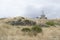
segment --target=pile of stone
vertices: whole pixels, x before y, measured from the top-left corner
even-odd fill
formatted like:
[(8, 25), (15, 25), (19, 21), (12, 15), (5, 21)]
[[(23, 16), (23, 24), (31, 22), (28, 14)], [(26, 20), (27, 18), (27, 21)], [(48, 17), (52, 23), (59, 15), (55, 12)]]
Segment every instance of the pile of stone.
[(8, 24), (15, 25), (23, 25), (21, 26), (30, 25), (36, 25), (36, 22), (32, 21), (33, 20), (29, 20), (25, 19), (27, 20), (23, 20), (19, 19), (21, 20), (11, 21), (7, 22)]

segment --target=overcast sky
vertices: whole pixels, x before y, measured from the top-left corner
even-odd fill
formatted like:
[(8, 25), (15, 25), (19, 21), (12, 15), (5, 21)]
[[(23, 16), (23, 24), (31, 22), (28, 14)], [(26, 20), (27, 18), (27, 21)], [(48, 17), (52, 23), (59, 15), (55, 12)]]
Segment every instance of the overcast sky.
[(19, 16), (32, 17), (36, 17), (41, 15), (42, 14), (41, 10), (44, 10), (44, 12), (48, 18), (60, 18), (60, 0), (0, 0), (0, 18), (3, 17), (10, 17)]

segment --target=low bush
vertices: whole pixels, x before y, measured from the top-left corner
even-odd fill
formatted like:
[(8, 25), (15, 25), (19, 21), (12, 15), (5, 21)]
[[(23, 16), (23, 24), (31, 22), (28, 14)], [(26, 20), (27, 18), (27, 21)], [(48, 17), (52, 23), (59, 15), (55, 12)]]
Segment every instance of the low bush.
[(31, 30), (28, 28), (24, 28), (20, 31), (26, 32), (30, 32)]
[(33, 26), (35, 27), (32, 27), (32, 31), (35, 32), (39, 33), (43, 31), (42, 30), (41, 27), (37, 26)]
[(37, 36), (37, 34), (42, 32), (42, 31), (41, 27), (35, 25), (35, 26), (32, 27), (31, 30), (34, 36)]
[(42, 29), (38, 26), (34, 26), (30, 29), (28, 28), (24, 28), (20, 31), (25, 32), (24, 34), (28, 34), (30, 37), (31, 35), (34, 36), (32, 35), (37, 36), (37, 34), (42, 32)]
[(56, 24), (52, 21), (50, 21), (45, 23), (48, 25), (53, 26)]

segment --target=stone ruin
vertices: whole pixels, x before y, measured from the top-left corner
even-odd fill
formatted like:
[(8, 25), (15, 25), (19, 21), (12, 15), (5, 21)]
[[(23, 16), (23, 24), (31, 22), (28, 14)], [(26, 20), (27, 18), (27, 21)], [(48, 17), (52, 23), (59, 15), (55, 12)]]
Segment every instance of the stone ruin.
[(46, 14), (45, 16), (44, 12), (43, 10), (41, 16), (40, 16), (36, 18), (43, 19), (47, 19)]

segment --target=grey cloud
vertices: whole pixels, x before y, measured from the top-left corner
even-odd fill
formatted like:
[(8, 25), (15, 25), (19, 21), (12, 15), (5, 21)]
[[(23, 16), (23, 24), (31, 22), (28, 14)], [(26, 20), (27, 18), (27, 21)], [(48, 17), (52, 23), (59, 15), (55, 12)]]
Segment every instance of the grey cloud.
[(32, 17), (36, 17), (41, 15), (41, 10), (43, 9), (45, 13), (48, 18), (55, 18), (60, 17), (60, 10), (59, 12), (60, 8), (60, 0), (0, 0), (0, 17), (8, 16), (6, 17), (11, 16), (20, 16), (18, 15), (22, 16), (26, 16), (24, 17), (28, 16)]
[(59, 12), (60, 8), (56, 8), (55, 6), (48, 6), (40, 8), (35, 8), (32, 6), (28, 6), (26, 11), (26, 15), (32, 17), (36, 17), (41, 15), (42, 14), (42, 10), (44, 10), (45, 15), (49, 18), (56, 18), (60, 17), (60, 15), (59, 17), (60, 11)]

